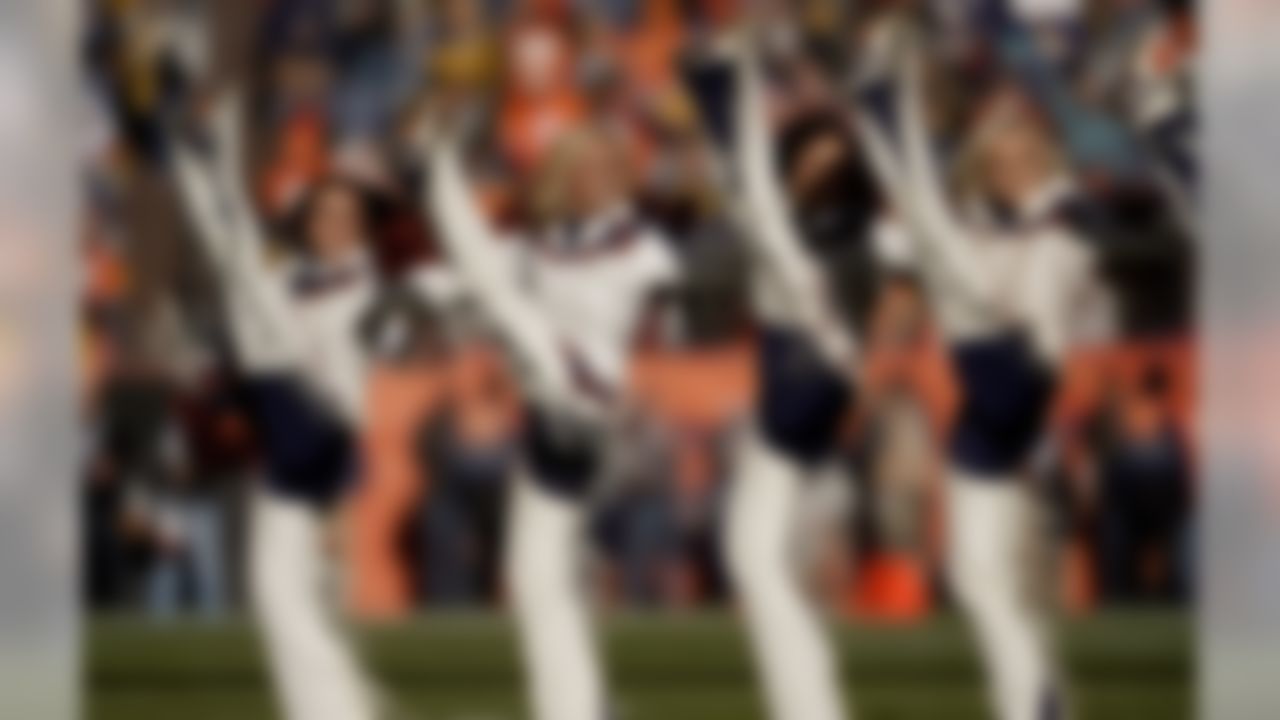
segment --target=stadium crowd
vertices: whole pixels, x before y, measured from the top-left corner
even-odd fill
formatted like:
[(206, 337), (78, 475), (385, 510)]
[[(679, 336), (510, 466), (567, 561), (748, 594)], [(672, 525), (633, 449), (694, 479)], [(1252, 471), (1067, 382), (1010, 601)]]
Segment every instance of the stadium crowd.
[[(96, 0), (85, 48), (87, 94), (95, 121), (88, 132), (84, 242), (84, 535), (87, 598), (93, 608), (218, 616), (239, 602), (245, 492), (258, 475), (253, 437), (237, 403), (236, 377), (220, 358), (218, 310), (165, 169), (166, 53), (241, 51), (245, 92), (253, 99), (253, 193), (272, 227), (297, 223), (309, 190), (338, 175), (377, 196), (377, 221), (390, 272), (437, 253), (417, 206), (419, 171), (412, 162), (417, 121), (461, 96), (486, 97), (493, 139), (480, 160), (485, 199), (496, 218), (511, 214), (549, 144), (568, 127), (589, 118), (613, 132), (628, 161), (640, 207), (674, 238), (684, 270), (676, 311), (639, 353), (633, 380), (639, 402), (631, 433), (619, 444), (596, 520), (598, 582), (604, 596), (626, 606), (686, 609), (726, 599), (717, 545), (721, 490), (728, 476), (728, 446), (751, 404), (755, 373), (749, 261), (735, 233), (718, 158), (716, 96), (728, 91), (706, 60), (734, 25), (743, 0), (261, 0), (248, 20), (219, 20), (216, 49), (165, 27), (164, 0)], [(1194, 58), (1196, 27), (1187, 4), (1152, 0), (1094, 0), (1061, 24), (1045, 21), (1043, 41), (1059, 43), (1070, 97), (1058, 128), (1064, 144), (1079, 148), (1078, 178), (1110, 213), (1099, 238), (1119, 300), (1116, 340), (1072, 359), (1040, 475), (1056, 520), (1063, 601), (1079, 611), (1110, 602), (1186, 602), (1193, 575), (1195, 361), (1190, 275), (1196, 247), (1184, 219), (1193, 201), (1134, 180), (1137, 157), (1110, 132), (1142, 123), (1134, 96), (1184, 72)], [(369, 617), (392, 617), (423, 606), (474, 606), (498, 602), (505, 491), (521, 411), (498, 355), (464, 330), (462, 352), (385, 358), (370, 385), (369, 461), (342, 521), (352, 607)], [(869, 352), (861, 401), (847, 428), (847, 473), (813, 489), (815, 590), (841, 611), (882, 619), (916, 619), (946, 601), (938, 565), (940, 454), (957, 394), (918, 288), (908, 281), (887, 281), (863, 330)], [(783, 130), (780, 165), (789, 188), (804, 188), (804, 161), (831, 131), (812, 121), (844, 93), (838, 68), (865, 6), (894, 1), (800, 0), (778, 4), (800, 30), (802, 52), (784, 105), (773, 109)], [(952, 85), (945, 122), (962, 137), (971, 85)]]

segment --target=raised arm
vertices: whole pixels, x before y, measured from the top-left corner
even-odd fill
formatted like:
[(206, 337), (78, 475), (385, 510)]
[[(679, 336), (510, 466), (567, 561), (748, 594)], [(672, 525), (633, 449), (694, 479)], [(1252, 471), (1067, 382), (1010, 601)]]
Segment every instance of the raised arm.
[(952, 212), (939, 173), (931, 139), (928, 134), (923, 95), (923, 62), (918, 46), (910, 46), (901, 57), (898, 100), (905, 173), (899, 196), (900, 208), (918, 241), (920, 259), (925, 269), (946, 292), (955, 299), (972, 305), (981, 312), (1003, 312), (999, 296), (997, 278), (974, 251), (972, 240), (963, 222)]
[(457, 141), (447, 136), (432, 143), (429, 156), (430, 179), (426, 201), (440, 227), (442, 242), (463, 284), (485, 317), (495, 328), (514, 356), (526, 390), (534, 400), (577, 413), (589, 412), (581, 393), (576, 392), (557, 337), (545, 319), (518, 290), (508, 258), (504, 256), (487, 221), (476, 206), (464, 175)]
[(297, 364), (304, 351), (285, 281), (278, 269), (271, 266), (265, 255), (265, 235), (245, 193), (240, 154), (242, 150), (239, 105), (231, 95), (223, 95), (213, 112), (210, 125), (212, 140), (211, 158), (206, 159), (181, 141), (174, 142), (174, 167), (181, 196), (222, 287), (239, 356), (249, 369), (282, 368)]
[(834, 315), (822, 292), (814, 290), (822, 287), (822, 278), (804, 254), (802, 240), (791, 222), (772, 158), (773, 141), (767, 127), (764, 103), (764, 88), (758, 61), (749, 50), (742, 49), (738, 56), (738, 82), (734, 158), (738, 175), (741, 181), (740, 215), (748, 237), (760, 259), (782, 282), (797, 319), (816, 338), (825, 357), (836, 366), (848, 367), (855, 357), (856, 344)]
[(228, 244), (232, 229), (224, 208), (220, 206), (220, 200), (216, 182), (205, 158), (201, 158), (195, 150), (182, 142), (174, 142), (171, 155), (175, 181), (181, 202), (194, 229), (196, 238), (216, 273), (221, 276), (228, 272), (229, 262)]
[(260, 280), (267, 277), (277, 278), (279, 274), (266, 255), (267, 235), (247, 191), (243, 161), (244, 147), (243, 115), (238, 95), (228, 91), (218, 102), (212, 114), (211, 125), (216, 151), (212, 166), (213, 176), (228, 222), (234, 230), (229, 242), (230, 256), (237, 274), (248, 280)]
[(885, 16), (869, 32), (850, 88), (852, 99), (850, 116), (855, 134), (868, 158), (870, 167), (886, 196), (896, 204), (902, 204), (901, 199), (906, 191), (906, 171), (898, 136), (900, 123), (896, 113), (899, 108), (897, 94), (901, 92), (900, 53), (904, 40), (902, 19)]

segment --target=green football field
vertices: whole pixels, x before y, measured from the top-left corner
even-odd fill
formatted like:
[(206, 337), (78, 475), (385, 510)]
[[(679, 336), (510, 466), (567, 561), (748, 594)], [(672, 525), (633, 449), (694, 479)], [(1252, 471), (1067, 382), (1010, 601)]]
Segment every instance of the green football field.
[[(152, 625), (138, 620), (114, 618), (91, 622), (88, 632), (88, 717), (97, 720), (251, 720), (273, 718), (256, 639), (245, 623)], [(607, 622), (605, 636), (619, 714), (621, 720), (751, 720), (763, 718), (742, 634), (728, 614), (654, 617), (628, 615)], [(515, 720), (526, 717), (521, 700), (521, 680), (509, 624), (490, 615), (433, 616), (361, 632), (362, 649), (403, 717), (436, 720)], [(1192, 717), (1192, 627), (1186, 615), (1163, 612), (1109, 613), (1062, 624), (1061, 637), (1070, 670), (1076, 714), (1081, 720), (1175, 720)], [(859, 720), (962, 720), (985, 717), (981, 679), (968, 633), (957, 619), (945, 616), (924, 625), (905, 629), (848, 625), (838, 630), (845, 684)]]

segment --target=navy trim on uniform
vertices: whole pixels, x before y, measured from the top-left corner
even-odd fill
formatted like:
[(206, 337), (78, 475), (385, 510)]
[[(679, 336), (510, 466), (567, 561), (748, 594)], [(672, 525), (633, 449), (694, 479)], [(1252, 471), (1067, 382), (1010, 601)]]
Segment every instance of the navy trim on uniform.
[(827, 458), (836, 450), (843, 421), (856, 396), (856, 390), (847, 377), (831, 368), (803, 334), (780, 328), (763, 330), (760, 340), (759, 366), (760, 384), (757, 406), (757, 421), (764, 438), (774, 449), (795, 461), (808, 465), (815, 464)]
[(619, 254), (633, 246), (643, 235), (646, 227), (637, 217), (627, 217), (609, 227), (597, 238), (587, 238), (580, 232), (561, 228), (560, 232), (567, 232), (570, 239), (566, 240), (554, 233), (535, 234), (531, 238), (531, 244), (541, 256), (560, 262), (569, 263), (579, 263)]
[(267, 472), (267, 486), (273, 493), (319, 506), (328, 506), (337, 501), (353, 482), (357, 467), (356, 442), (349, 427), (309, 394), (298, 379), (282, 374), (251, 379), (244, 383), (242, 391), (261, 446)]
[(1056, 388), (1056, 377), (1052, 370), (1036, 356), (1022, 333), (1012, 332), (992, 337), (963, 341), (953, 345), (951, 351), (953, 366), (962, 391), (962, 401), (951, 435), (951, 458), (960, 468), (979, 474), (1006, 474), (1019, 469), (1028, 461), (1045, 428)]
[(299, 270), (292, 278), (291, 289), (295, 295), (303, 299), (311, 299), (351, 285), (364, 278), (365, 274), (361, 268), (352, 267), (346, 268), (324, 268), (308, 267)]

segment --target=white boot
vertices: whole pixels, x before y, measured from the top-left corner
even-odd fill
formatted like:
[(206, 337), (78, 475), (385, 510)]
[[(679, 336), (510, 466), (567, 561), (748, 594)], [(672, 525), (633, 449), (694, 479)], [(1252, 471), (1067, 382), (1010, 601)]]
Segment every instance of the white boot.
[(740, 443), (735, 476), (728, 503), (725, 545), (729, 570), (746, 614), (757, 662), (763, 675), (767, 702), (772, 720), (841, 720), (845, 717), (834, 655), (825, 635), (821, 617), (804, 590), (797, 571), (799, 561), (795, 553), (797, 512), (807, 475), (804, 469), (775, 453), (753, 432)]
[(372, 692), (337, 621), (327, 594), (328, 565), (323, 548), (323, 518), (321, 512), (303, 503), (260, 492), (254, 497), (250, 544), (250, 590), (254, 611), (264, 639), (267, 657), (283, 717), (289, 720), (373, 720), (377, 715)]
[(949, 574), (956, 596), (973, 624), (986, 667), (992, 703), (999, 720), (1066, 720), (1065, 698), (1061, 690), (1050, 637), (1048, 618), (1052, 585), (1045, 522), (1027, 483), (1017, 478), (981, 479), (954, 472), (948, 483)]
[(584, 541), (585, 503), (560, 498), (535, 485), (522, 471), (514, 483), (507, 557), (507, 572), (533, 707), (536, 720), (604, 720), (607, 710), (603, 675), (581, 573), (581, 553)]

